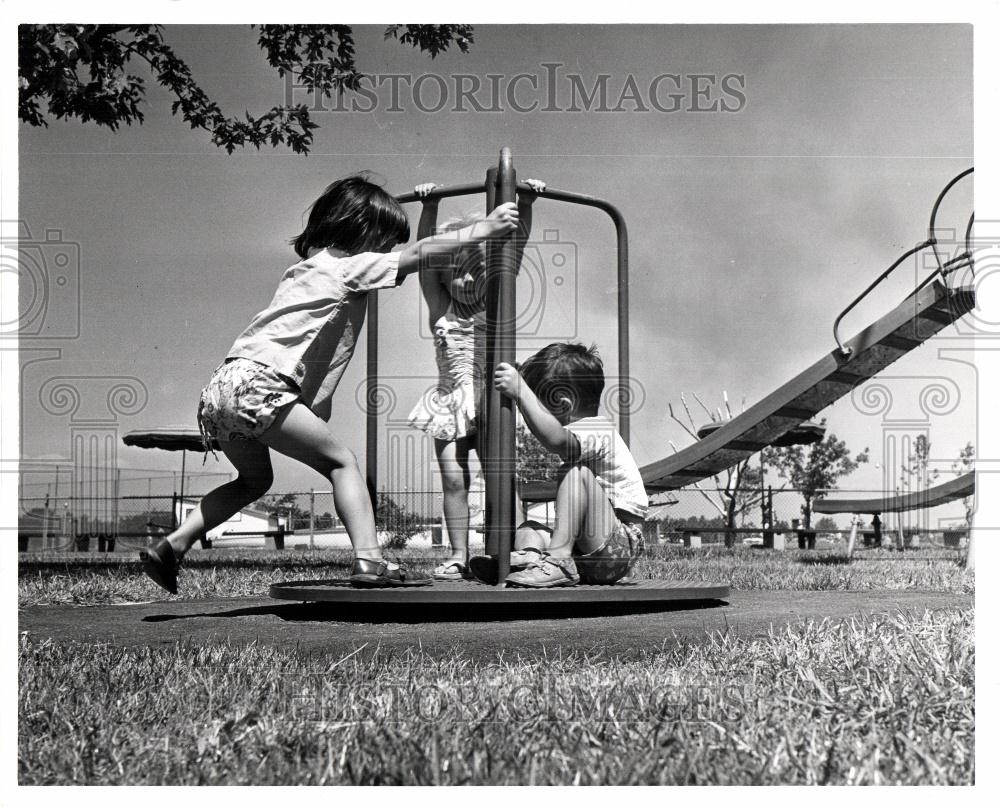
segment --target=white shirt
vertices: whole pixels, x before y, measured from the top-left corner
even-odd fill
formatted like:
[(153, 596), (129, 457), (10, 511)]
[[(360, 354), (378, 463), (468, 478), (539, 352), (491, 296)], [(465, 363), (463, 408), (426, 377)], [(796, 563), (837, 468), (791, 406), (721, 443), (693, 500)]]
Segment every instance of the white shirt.
[(353, 354), (357, 338), (365, 319), (368, 291), (397, 285), (398, 253), (362, 253), (350, 256), (329, 247), (286, 269), (271, 301), (265, 309), (256, 315), (230, 349), (227, 358), (246, 358), (265, 364), (300, 387), (302, 401), (319, 417), (328, 420), (331, 413), (331, 398)]
[(579, 462), (592, 471), (605, 492), (613, 508), (623, 510), (638, 517), (644, 517), (648, 508), (648, 499), (638, 467), (628, 448), (611, 420), (603, 416), (594, 416), (579, 419), (563, 427), (577, 437), (581, 451)]

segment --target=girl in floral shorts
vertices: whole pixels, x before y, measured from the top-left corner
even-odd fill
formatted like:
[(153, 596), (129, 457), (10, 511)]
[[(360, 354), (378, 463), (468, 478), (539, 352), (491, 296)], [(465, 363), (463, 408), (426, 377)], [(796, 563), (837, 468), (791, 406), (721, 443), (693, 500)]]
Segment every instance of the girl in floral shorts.
[(270, 303), (240, 335), (202, 393), (198, 420), (204, 436), (217, 439), (224, 454), (237, 470), (238, 477), (208, 493), (179, 528), (140, 555), (145, 572), (162, 587), (176, 594), (179, 562), (195, 541), (267, 492), (272, 482), (271, 449), (297, 460), (319, 472), (332, 484), (335, 508), (348, 533), (356, 554), (350, 581), (358, 586), (398, 586), (430, 583), (381, 558), (369, 493), (354, 455), (325, 425), (331, 414), (331, 398), (353, 354), (356, 336), (364, 322), (368, 291), (398, 286), (406, 275), (450, 258), (462, 245), (499, 237), (516, 229), (519, 215), (514, 204), (499, 205), (489, 217), (452, 237), (432, 236), (393, 254), (388, 250), (409, 238), (408, 220), (397, 200), (364, 177), (350, 177), (333, 183), (312, 206), (306, 228), (293, 242), (300, 261), (286, 270)]

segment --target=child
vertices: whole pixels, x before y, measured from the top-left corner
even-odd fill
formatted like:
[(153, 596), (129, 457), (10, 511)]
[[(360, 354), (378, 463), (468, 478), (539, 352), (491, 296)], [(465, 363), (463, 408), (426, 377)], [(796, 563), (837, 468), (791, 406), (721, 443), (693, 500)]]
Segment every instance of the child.
[(366, 178), (354, 176), (332, 183), (312, 206), (305, 230), (292, 242), (300, 261), (286, 270), (268, 307), (257, 315), (238, 338), (202, 393), (197, 417), (204, 435), (215, 437), (239, 476), (209, 493), (177, 530), (140, 555), (146, 573), (166, 590), (176, 594), (179, 562), (197, 539), (267, 492), (272, 482), (271, 449), (308, 465), (332, 482), (335, 508), (354, 546), (355, 559), (350, 580), (354, 585), (376, 587), (429, 584), (429, 578), (415, 578), (399, 565), (383, 560), (377, 538), (371, 502), (354, 454), (329, 432), (324, 421), (331, 416), (331, 398), (352, 356), (357, 335), (365, 320), (367, 291), (398, 286), (406, 275), (448, 258), (464, 246), (500, 236), (517, 228), (518, 214), (514, 204), (500, 205), (488, 218), (449, 237), (433, 236), (393, 254), (388, 250), (410, 238), (407, 216), (393, 197)]
[[(477, 413), (481, 398), (483, 370), (485, 363), (485, 252), (482, 244), (471, 244), (454, 254), (451, 264), (420, 273), (421, 289), (428, 308), (429, 323), (434, 339), (438, 379), (436, 387), (421, 398), (410, 414), (408, 423), (432, 436), (442, 481), (443, 507), (451, 551), (450, 557), (433, 571), (435, 580), (459, 580), (465, 576), (468, 559), (470, 452), (476, 449)], [(533, 192), (520, 192), (518, 209), (520, 225), (516, 239), (515, 265), (519, 268), (525, 244), (531, 228), (531, 207), (538, 193), (544, 193), (546, 183), (529, 178), (526, 182)], [(482, 216), (474, 214), (446, 222), (437, 231), (442, 234), (454, 232), (482, 220)], [(428, 183), (415, 187), (415, 193), (425, 197), (438, 186)], [(436, 205), (424, 205), (424, 215), (436, 215)]]
[[(564, 459), (556, 495), (556, 523), (552, 533), (523, 524), (517, 531), (511, 562), (513, 571), (507, 579), (509, 585), (536, 588), (590, 584), (612, 584), (627, 575), (637, 555), (643, 550), (641, 526), (649, 504), (637, 465), (610, 419), (597, 415), (604, 384), (603, 365), (594, 347), (556, 342), (544, 348), (521, 365), (520, 371), (503, 362), (497, 365), (494, 378), (496, 388), (516, 402), (527, 425), (544, 446)], [(477, 576), (490, 576), (488, 559), (473, 558)]]

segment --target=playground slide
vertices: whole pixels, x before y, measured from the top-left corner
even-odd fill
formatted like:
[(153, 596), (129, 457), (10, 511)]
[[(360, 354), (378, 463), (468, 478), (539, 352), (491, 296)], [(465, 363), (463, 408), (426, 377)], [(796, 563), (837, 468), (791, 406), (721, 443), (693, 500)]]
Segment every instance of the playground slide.
[(939, 281), (934, 281), (910, 295), (899, 305), (846, 343), (849, 352), (836, 349), (780, 388), (705, 438), (671, 456), (649, 464), (640, 469), (647, 490), (656, 491), (678, 489), (715, 475), (758, 452), (801, 423), (809, 419), (970, 311), (975, 305), (974, 289), (970, 285), (951, 289)]
[(960, 476), (931, 488), (906, 494), (867, 499), (818, 499), (813, 502), (812, 512), (826, 514), (872, 514), (893, 513), (930, 508), (970, 496), (975, 492), (975, 481), (973, 471)]

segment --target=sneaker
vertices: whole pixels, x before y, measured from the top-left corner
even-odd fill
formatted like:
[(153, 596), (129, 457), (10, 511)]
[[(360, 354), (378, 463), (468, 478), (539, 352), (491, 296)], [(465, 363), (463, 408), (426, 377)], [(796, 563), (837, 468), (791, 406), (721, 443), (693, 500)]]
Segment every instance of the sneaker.
[(529, 548), (529, 549), (517, 550), (511, 551), (510, 562), (510, 567), (511, 571), (524, 569), (543, 558), (545, 553), (540, 549)]
[(385, 560), (372, 560), (360, 558), (355, 558), (350, 579), (352, 586), (364, 588), (409, 587), (432, 585), (432, 581), (430, 577), (414, 574), (408, 571), (400, 564), (391, 564)]
[[(480, 582), (489, 585), (496, 585), (498, 581), (498, 565), (496, 559), (491, 556), (475, 556), (470, 559), (468, 568), (473, 577)], [(511, 572), (525, 569), (543, 557), (542, 551), (536, 549), (512, 550), (510, 557), (510, 568)]]
[(575, 586), (581, 581), (573, 558), (554, 558), (545, 554), (541, 559), (522, 570), (511, 574), (505, 579), (509, 586), (536, 588), (545, 588), (569, 586)]
[(177, 594), (177, 576), (180, 565), (180, 559), (167, 539), (162, 539), (152, 547), (140, 551), (139, 555), (145, 573), (162, 588), (172, 594)]

